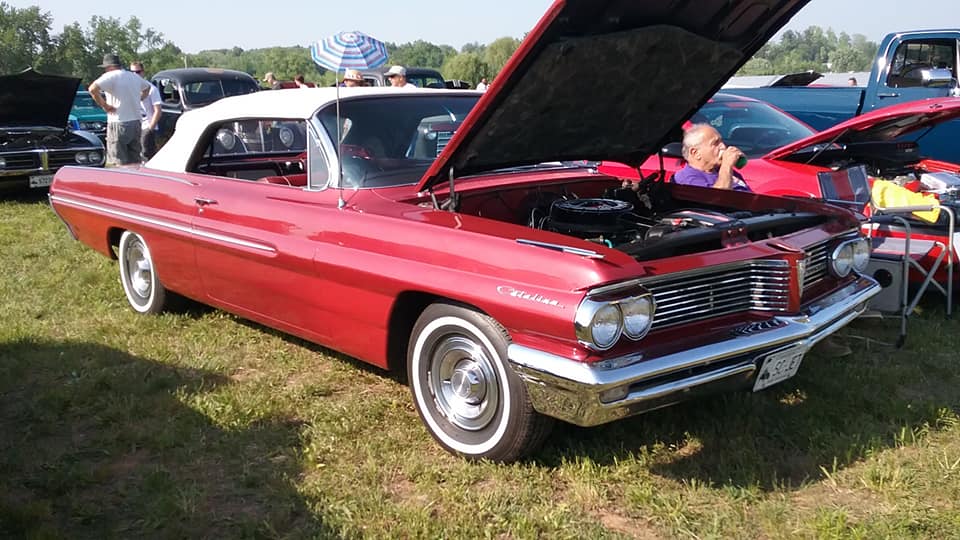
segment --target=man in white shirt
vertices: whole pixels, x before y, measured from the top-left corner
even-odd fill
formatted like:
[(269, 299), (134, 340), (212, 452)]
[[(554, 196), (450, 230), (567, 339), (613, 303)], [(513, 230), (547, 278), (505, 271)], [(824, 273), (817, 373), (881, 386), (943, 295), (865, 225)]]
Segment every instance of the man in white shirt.
[[(156, 142), (156, 135), (157, 125), (161, 117), (161, 99), (159, 91), (153, 84), (150, 84), (149, 93), (147, 97), (141, 100), (141, 143), (142, 161), (146, 162), (150, 158), (157, 152)], [(131, 63), (130, 71), (142, 77), (144, 72), (143, 65), (140, 61)]]
[(487, 80), (484, 76), (477, 85), (475, 89), (484, 92), (488, 89), (488, 84)]
[(406, 76), (406, 69), (402, 66), (394, 65), (384, 75), (389, 81), (391, 86), (395, 88), (417, 88), (417, 86), (407, 81)]
[(141, 100), (147, 97), (151, 85), (138, 75), (122, 69), (119, 56), (115, 54), (105, 54), (101, 66), (105, 69), (105, 73), (87, 87), (93, 99), (107, 114), (107, 166), (141, 163)]

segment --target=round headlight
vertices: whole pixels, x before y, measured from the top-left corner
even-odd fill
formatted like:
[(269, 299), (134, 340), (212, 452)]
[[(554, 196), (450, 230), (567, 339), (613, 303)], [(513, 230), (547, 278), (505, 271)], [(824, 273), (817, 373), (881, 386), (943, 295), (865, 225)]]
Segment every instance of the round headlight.
[(840, 277), (845, 277), (849, 274), (853, 267), (854, 251), (851, 243), (843, 243), (834, 250), (831, 259), (831, 269), (835, 276)]
[(279, 137), (282, 144), (287, 148), (289, 148), (293, 145), (295, 137), (293, 131), (288, 127), (285, 126), (280, 128), (279, 133)]
[(88, 153), (88, 162), (92, 164), (98, 164), (102, 162), (102, 155), (100, 152), (92, 151)]
[(4, 168), (6, 167), (6, 163), (4, 158), (0, 157), (0, 168)]
[(653, 322), (653, 317), (655, 309), (655, 304), (651, 295), (645, 295), (626, 299), (619, 304), (623, 319), (624, 332), (629, 339), (638, 340), (645, 336)]
[(590, 329), (592, 340), (596, 347), (602, 350), (608, 349), (614, 345), (620, 337), (622, 330), (622, 317), (620, 309), (614, 304), (606, 304), (597, 310), (591, 322)]
[(853, 266), (854, 270), (860, 273), (864, 272), (868, 266), (871, 253), (871, 247), (869, 241), (865, 238), (860, 238), (853, 242)]
[(75, 156), (75, 161), (80, 164), (84, 164), (88, 162), (88, 157), (87, 153), (83, 152), (78, 152)]
[(228, 151), (233, 150), (236, 144), (236, 137), (230, 130), (222, 129), (217, 132), (216, 137), (217, 140), (224, 149)]

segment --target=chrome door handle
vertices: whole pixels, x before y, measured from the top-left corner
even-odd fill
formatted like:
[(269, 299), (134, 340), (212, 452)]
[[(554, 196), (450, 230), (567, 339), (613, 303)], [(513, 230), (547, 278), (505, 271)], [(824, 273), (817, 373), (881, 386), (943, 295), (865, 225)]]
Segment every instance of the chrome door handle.
[(195, 200), (196, 204), (201, 207), (211, 205), (217, 204), (217, 201), (213, 199), (204, 198), (197, 197)]
[(877, 97), (882, 98), (895, 98), (900, 97), (900, 93), (876, 93)]

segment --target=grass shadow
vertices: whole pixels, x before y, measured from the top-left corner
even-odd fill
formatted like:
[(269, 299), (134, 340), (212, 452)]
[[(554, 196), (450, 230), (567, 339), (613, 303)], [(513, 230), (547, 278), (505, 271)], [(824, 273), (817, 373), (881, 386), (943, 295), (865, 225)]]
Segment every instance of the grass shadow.
[(902, 350), (884, 345), (900, 330), (896, 321), (857, 321), (846, 333), (856, 353), (846, 358), (824, 358), (811, 351), (796, 377), (760, 393), (741, 392), (692, 401), (592, 429), (564, 425), (553, 435), (539, 461), (552, 467), (569, 460), (588, 459), (604, 465), (635, 458), (644, 461), (655, 474), (681, 481), (697, 480), (705, 485), (770, 490), (801, 487), (851, 465), (879, 451), (915, 443), (930, 433), (956, 426), (960, 404), (960, 361), (949, 342), (943, 311), (931, 305)]
[(216, 374), (191, 368), (169, 366), (94, 343), (23, 340), (0, 344), (0, 434), (0, 506), (0, 536), (81, 538), (138, 537), (317, 537), (338, 535), (308, 508), (292, 482), (300, 473), (298, 454), (302, 427), (294, 420), (268, 417), (235, 425), (216, 425), (197, 409), (230, 381)]

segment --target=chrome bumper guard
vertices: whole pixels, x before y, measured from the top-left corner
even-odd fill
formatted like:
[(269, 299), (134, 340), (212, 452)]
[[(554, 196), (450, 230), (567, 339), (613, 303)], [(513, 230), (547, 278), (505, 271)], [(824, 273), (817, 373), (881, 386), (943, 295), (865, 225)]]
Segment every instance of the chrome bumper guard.
[(871, 278), (859, 277), (856, 281), (811, 304), (799, 315), (773, 317), (769, 322), (751, 326), (750, 332), (731, 332), (730, 337), (710, 344), (658, 357), (644, 358), (642, 354), (633, 354), (592, 364), (588, 364), (512, 343), (507, 350), (511, 366), (524, 382), (535, 409), (544, 414), (581, 426), (593, 426), (662, 407), (703, 394), (749, 387), (756, 377), (761, 362), (768, 354), (789, 348), (808, 349), (853, 320), (865, 311), (867, 301), (881, 291), (880, 287)]

